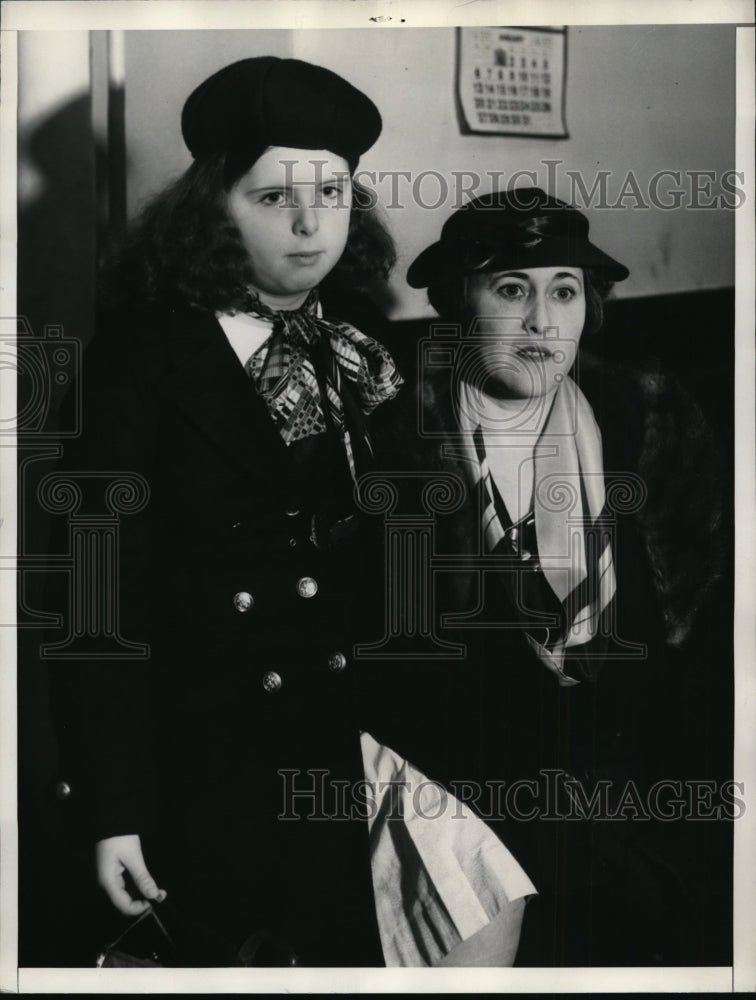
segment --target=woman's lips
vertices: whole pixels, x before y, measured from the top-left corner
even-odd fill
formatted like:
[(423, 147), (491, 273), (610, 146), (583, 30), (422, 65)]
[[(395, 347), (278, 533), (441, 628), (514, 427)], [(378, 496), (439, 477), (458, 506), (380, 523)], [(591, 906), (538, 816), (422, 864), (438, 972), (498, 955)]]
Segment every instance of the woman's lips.
[(553, 353), (548, 347), (532, 344), (518, 346), (515, 351), (519, 357), (534, 360), (545, 360), (552, 357)]

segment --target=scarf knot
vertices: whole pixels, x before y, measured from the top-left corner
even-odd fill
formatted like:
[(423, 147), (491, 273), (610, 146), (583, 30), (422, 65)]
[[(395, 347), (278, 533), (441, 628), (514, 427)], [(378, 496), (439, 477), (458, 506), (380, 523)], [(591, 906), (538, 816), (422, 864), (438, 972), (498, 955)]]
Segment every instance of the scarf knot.
[(316, 290), (312, 290), (305, 301), (299, 308), (291, 310), (282, 310), (275, 312), (262, 304), (258, 298), (255, 302), (254, 312), (261, 317), (272, 320), (274, 329), (274, 333), (279, 332), (286, 336), (292, 344), (311, 346), (323, 338), (324, 329), (318, 324), (318, 295)]
[(368, 451), (373, 452), (366, 426), (361, 418), (372, 412), (379, 404), (395, 396), (403, 382), (390, 355), (383, 346), (348, 323), (325, 319), (318, 315), (318, 289), (313, 289), (298, 309), (275, 312), (254, 297), (250, 313), (273, 323), (272, 335), (248, 360), (245, 367), (266, 404), (286, 444), (326, 431), (329, 421), (342, 439), (353, 480), (357, 477), (352, 438), (345, 417), (345, 381), (356, 400), (360, 415), (354, 415), (360, 424), (359, 434)]

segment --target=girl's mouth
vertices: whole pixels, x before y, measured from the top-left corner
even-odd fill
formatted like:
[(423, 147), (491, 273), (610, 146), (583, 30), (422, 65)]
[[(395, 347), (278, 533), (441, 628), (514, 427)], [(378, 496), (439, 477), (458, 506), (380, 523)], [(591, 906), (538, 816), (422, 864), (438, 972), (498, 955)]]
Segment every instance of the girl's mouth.
[(317, 250), (315, 251), (306, 251), (288, 254), (288, 256), (301, 263), (305, 264), (314, 262), (322, 255), (323, 251)]

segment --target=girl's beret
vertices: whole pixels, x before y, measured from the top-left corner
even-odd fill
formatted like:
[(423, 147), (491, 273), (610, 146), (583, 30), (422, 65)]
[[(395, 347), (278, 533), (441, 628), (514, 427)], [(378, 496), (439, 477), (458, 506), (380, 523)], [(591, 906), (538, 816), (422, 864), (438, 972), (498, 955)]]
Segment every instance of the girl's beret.
[(381, 132), (382, 122), (378, 109), (366, 95), (335, 73), (325, 68), (298, 60), (264, 56), (241, 60), (218, 71), (197, 87), (186, 101), (182, 112), (181, 125), (184, 140), (194, 158), (222, 151), (240, 153), (255, 149), (259, 156), (269, 145), (308, 149), (325, 149), (345, 158), (354, 169), (361, 154), (374, 144)]

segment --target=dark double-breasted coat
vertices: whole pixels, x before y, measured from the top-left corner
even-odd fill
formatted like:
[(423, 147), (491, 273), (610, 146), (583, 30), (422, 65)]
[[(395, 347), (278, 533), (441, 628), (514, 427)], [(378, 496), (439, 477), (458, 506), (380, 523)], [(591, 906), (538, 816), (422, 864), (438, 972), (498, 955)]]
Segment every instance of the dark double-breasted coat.
[(365, 823), (340, 815), (329, 822), (339, 805), (328, 796), (334, 781), (352, 782), (362, 776), (359, 737), (351, 699), (351, 649), (367, 576), (359, 530), (327, 547), (310, 539), (314, 514), (326, 528), (351, 514), (353, 490), (340, 444), (326, 438), (314, 462), (297, 465), (214, 316), (192, 310), (154, 306), (135, 309), (106, 319), (83, 364), (83, 435), (66, 453), (65, 467), (95, 489), (99, 475), (138, 474), (150, 494), (142, 509), (119, 518), (116, 609), (122, 639), (150, 645), (147, 658), (58, 662), (53, 671), (63, 776), (73, 788), (69, 808), (81, 817), (92, 839), (135, 833), (141, 835), (148, 867), (172, 900), (236, 944), (261, 927), (271, 930), (309, 964), (379, 964)]

